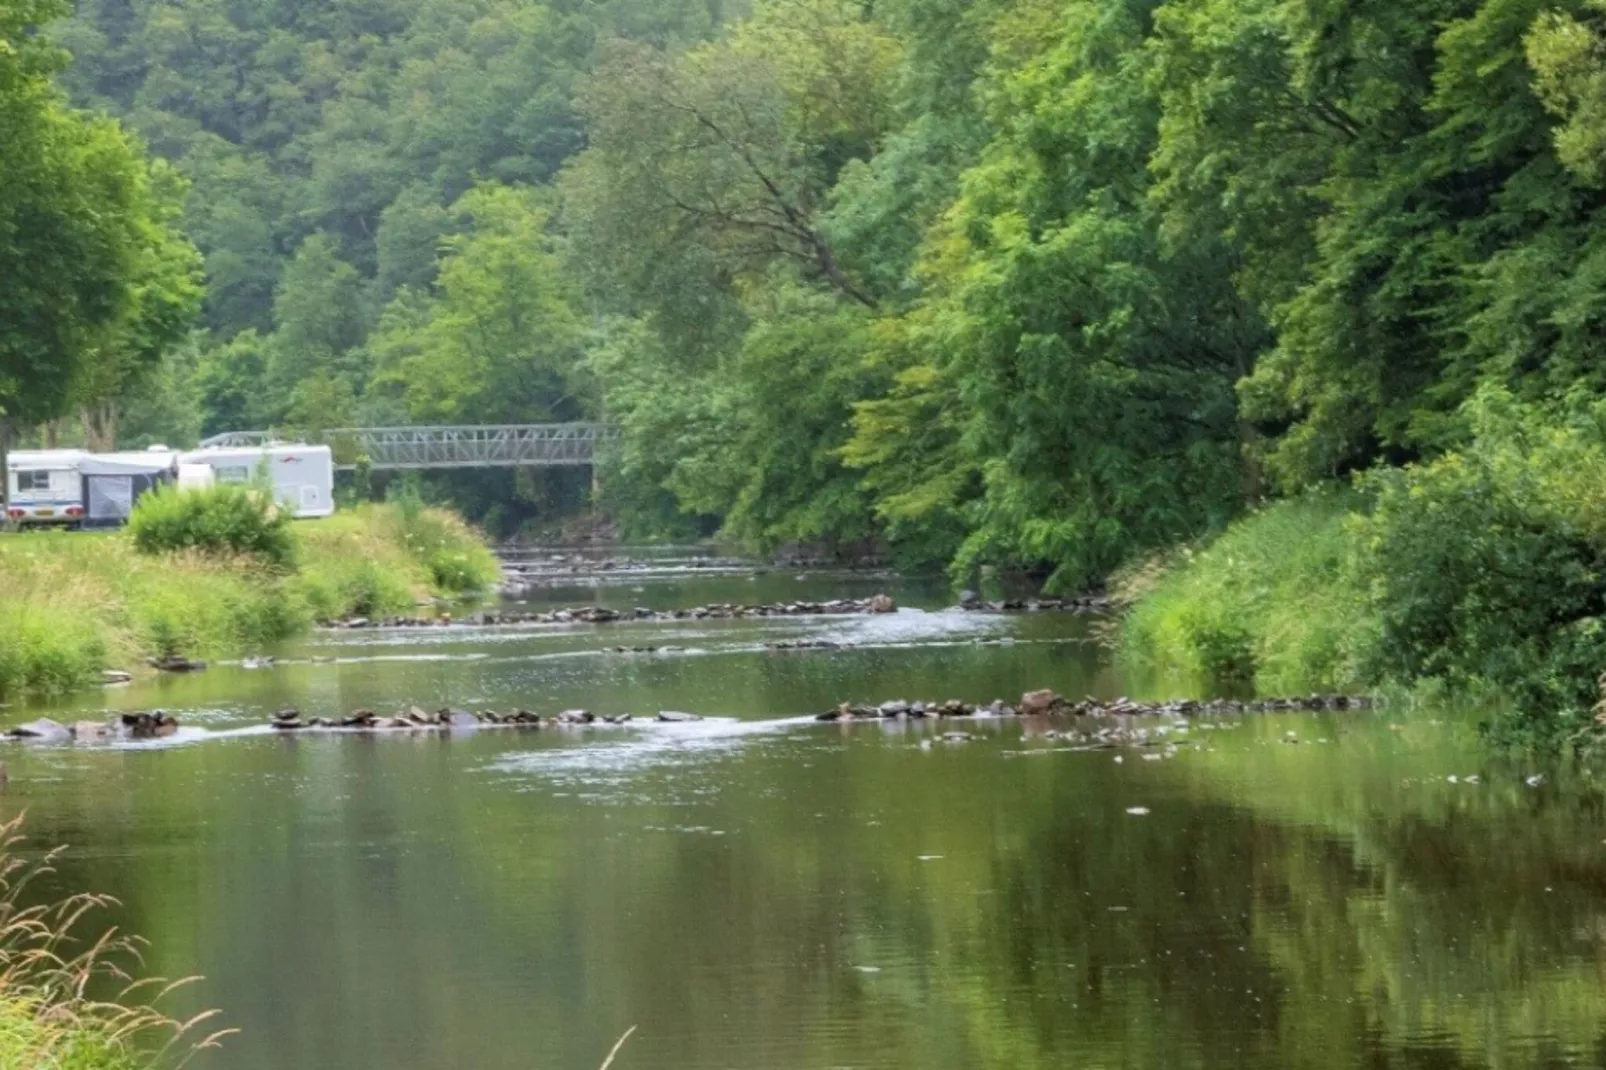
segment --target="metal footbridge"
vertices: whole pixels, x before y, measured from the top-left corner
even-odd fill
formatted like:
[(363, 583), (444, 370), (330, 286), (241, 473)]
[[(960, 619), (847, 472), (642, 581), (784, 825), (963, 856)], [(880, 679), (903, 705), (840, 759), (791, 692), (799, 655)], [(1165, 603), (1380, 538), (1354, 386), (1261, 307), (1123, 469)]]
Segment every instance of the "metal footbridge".
[[(617, 427), (599, 423), (569, 423), (561, 424), (433, 426), (335, 429), (297, 440), (330, 445), (339, 469), (355, 469), (361, 457), (372, 470), (411, 470), (522, 467), (588, 466), (594, 464), (598, 444), (618, 438)], [(200, 442), (201, 447), (255, 447), (282, 441), (282, 436), (266, 431), (223, 433)]]

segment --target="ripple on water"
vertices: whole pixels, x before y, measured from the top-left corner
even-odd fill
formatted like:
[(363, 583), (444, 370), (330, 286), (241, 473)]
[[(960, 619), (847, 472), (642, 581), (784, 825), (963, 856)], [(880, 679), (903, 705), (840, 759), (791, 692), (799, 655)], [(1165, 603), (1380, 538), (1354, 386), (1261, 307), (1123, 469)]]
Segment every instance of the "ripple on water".
[(570, 789), (615, 789), (625, 787), (647, 772), (678, 771), (695, 768), (738, 751), (758, 738), (769, 737), (810, 724), (806, 717), (754, 722), (721, 717), (692, 723), (672, 724), (647, 723), (631, 730), (628, 737), (603, 741), (586, 735), (585, 745), (520, 751), (501, 754), (485, 766), (486, 771), (523, 781), (543, 783)]

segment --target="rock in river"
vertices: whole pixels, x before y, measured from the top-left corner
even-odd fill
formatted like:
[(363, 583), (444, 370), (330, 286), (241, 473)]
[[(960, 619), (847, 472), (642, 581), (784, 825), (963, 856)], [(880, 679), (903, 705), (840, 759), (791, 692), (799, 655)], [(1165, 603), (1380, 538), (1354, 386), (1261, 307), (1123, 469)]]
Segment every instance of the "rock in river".
[(176, 655), (166, 655), (159, 658), (149, 658), (148, 662), (151, 666), (159, 671), (179, 673), (185, 673), (202, 671), (206, 669), (207, 665), (205, 661), (187, 658)]
[(1056, 693), (1051, 690), (1044, 689), (1025, 693), (1022, 697), (1019, 708), (1021, 714), (1027, 716), (1048, 715), (1064, 704), (1063, 699)]
[(46, 742), (67, 742), (73, 737), (68, 727), (48, 718), (42, 718), (37, 720), (16, 726), (11, 730), (11, 735), (18, 738)]
[(658, 721), (664, 723), (684, 723), (702, 721), (702, 716), (689, 713), (674, 711), (660, 711), (657, 716)]

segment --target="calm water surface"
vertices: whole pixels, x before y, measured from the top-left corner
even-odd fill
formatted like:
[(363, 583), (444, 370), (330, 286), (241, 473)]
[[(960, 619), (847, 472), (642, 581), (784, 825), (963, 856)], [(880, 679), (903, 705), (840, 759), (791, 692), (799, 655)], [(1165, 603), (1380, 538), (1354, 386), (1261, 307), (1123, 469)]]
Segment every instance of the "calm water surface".
[[(688, 1070), (978, 1070), (1048, 1067), (1533, 1067), (1602, 1065), (1606, 1049), (1606, 812), (1588, 774), (1491, 761), (1459, 719), (1425, 710), (1265, 717), (1171, 732), (1175, 747), (1076, 753), (1012, 724), (975, 725), (977, 740), (952, 745), (920, 727), (819, 725), (798, 719), (846, 699), (1011, 697), (1044, 685), (1071, 695), (1167, 692), (1114, 674), (1089, 640), (1088, 621), (1065, 615), (1002, 617), (944, 612), (941, 590), (898, 583), (901, 613), (886, 617), (316, 635), (263, 672), (223, 666), (197, 677), (164, 679), (42, 712), (68, 719), (93, 708), (168, 708), (199, 729), (178, 743), (117, 749), (13, 749), (3, 811), (26, 810), (37, 841), (72, 845), (59, 886), (105, 890), (124, 900), (126, 926), (153, 939), (153, 969), (208, 977), (193, 999), (220, 1008), (243, 1033), (196, 1065), (222, 1070), (594, 1068), (625, 1027), (640, 1027), (615, 1066)], [(280, 705), (324, 715), (413, 704), (495, 709), (692, 710), (711, 716), (701, 724), (432, 738), (276, 737), (252, 730)], [(530, 604), (678, 605), (872, 594), (885, 579), (816, 575), (614, 577), (541, 592)], [(840, 651), (766, 652), (764, 643), (808, 636), (851, 644)], [(615, 646), (660, 646), (656, 654), (615, 653)]]

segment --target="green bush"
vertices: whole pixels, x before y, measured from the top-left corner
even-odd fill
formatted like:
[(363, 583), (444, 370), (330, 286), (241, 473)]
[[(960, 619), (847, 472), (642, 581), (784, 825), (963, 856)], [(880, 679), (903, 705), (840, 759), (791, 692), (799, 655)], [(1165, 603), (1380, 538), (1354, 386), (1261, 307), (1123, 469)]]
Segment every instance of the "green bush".
[(202, 490), (187, 490), (168, 485), (146, 494), (138, 500), (127, 526), (136, 549), (147, 554), (194, 550), (209, 554), (253, 556), (277, 568), (289, 568), (293, 563), (296, 552), (288, 515), (273, 502), (270, 496), (254, 488), (238, 486), (218, 486)]
[(373, 617), (405, 612), (414, 605), (415, 595), (406, 577), (391, 566), (368, 558), (328, 556), (304, 566), (300, 584), (315, 619), (331, 620), (349, 616)]
[(1592, 426), (1555, 427), (1502, 395), (1490, 393), (1471, 407), (1478, 436), (1471, 446), (1426, 465), (1372, 473), (1363, 481), (1375, 494), (1375, 509), (1355, 523), (1357, 582), (1364, 586), (1380, 627), (1372, 668), (1374, 675), (1405, 681), (1442, 680), (1457, 692), (1490, 692), (1500, 697), (1491, 728), (1509, 743), (1548, 743), (1594, 729), (1590, 711), (1600, 696), (1596, 678), (1606, 666), (1606, 632), (1600, 619), (1606, 608), (1606, 448)]

